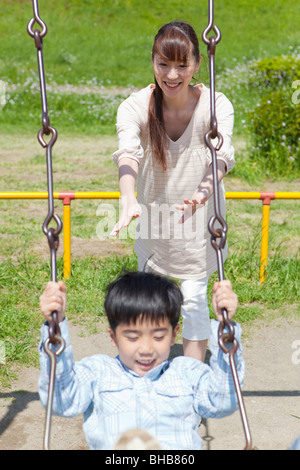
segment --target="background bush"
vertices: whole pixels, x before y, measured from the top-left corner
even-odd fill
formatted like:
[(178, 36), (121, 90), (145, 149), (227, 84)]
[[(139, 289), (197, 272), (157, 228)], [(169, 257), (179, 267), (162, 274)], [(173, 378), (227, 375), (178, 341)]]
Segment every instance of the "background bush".
[(264, 177), (275, 176), (291, 176), (296, 179), (300, 174), (300, 139), (299, 133), (300, 123), (300, 116), (298, 100), (293, 99), (293, 83), (300, 78), (300, 61), (298, 57), (282, 56), (256, 61), (251, 68), (252, 73), (249, 79), (249, 86), (259, 88), (262, 94), (259, 104), (249, 114), (250, 123), (249, 128), (251, 134), (252, 146), (250, 150), (250, 160), (257, 163), (264, 172)]
[(249, 81), (250, 86), (261, 88), (264, 92), (268, 88), (276, 89), (281, 88), (291, 87), (292, 82), (300, 78), (300, 61), (299, 56), (286, 55), (288, 56), (283, 56), (266, 58), (253, 62), (250, 68), (251, 75)]

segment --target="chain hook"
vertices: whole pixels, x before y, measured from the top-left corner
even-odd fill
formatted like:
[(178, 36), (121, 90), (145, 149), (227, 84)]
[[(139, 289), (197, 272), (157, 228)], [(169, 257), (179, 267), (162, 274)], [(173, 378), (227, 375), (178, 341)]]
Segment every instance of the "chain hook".
[(48, 397), (46, 412), (45, 426), (44, 435), (44, 449), (49, 451), (50, 447), (50, 434), (52, 413), (54, 393), (55, 384), (56, 364), (57, 357), (64, 351), (65, 347), (65, 341), (61, 336), (57, 334), (55, 338), (55, 344), (59, 344), (58, 349), (54, 350), (51, 349), (51, 343), (53, 343), (50, 337), (45, 340), (44, 345), (44, 351), (48, 356), (50, 360), (49, 384)]
[(221, 33), (219, 29), (215, 24), (214, 26), (214, 2), (213, 0), (209, 0), (208, 10), (208, 24), (206, 28), (204, 30), (202, 34), (202, 39), (204, 43), (208, 45), (210, 44), (210, 40), (212, 36), (208, 39), (208, 35), (212, 30), (215, 34), (217, 36), (213, 39), (215, 39), (215, 44), (219, 43), (221, 39)]
[[(55, 143), (57, 139), (57, 132), (55, 128), (50, 126), (47, 127), (47, 134), (45, 131), (43, 125), (43, 128), (39, 130), (38, 134), (37, 135), (38, 141), (43, 148), (51, 147), (52, 148)], [(48, 135), (52, 134), (52, 135), (48, 143), (46, 142), (44, 138), (44, 134)], [(44, 119), (46, 118), (42, 117), (42, 121)]]
[(32, 0), (34, 17), (30, 20), (27, 26), (27, 31), (29, 35), (33, 38), (35, 38), (35, 31), (33, 30), (33, 26), (35, 22), (42, 28), (41, 32), (38, 30), (40, 38), (42, 38), (46, 36), (47, 32), (47, 27), (43, 20), (40, 18), (39, 13), (38, 4), (38, 0)]

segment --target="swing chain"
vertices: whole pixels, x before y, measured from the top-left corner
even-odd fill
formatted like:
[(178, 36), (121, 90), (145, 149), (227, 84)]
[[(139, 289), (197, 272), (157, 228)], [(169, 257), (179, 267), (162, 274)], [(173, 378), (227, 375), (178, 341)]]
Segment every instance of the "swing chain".
[[(215, 106), (215, 57), (216, 45), (221, 41), (221, 33), (218, 27), (214, 25), (214, 0), (208, 0), (208, 26), (203, 30), (202, 39), (207, 46), (209, 62), (210, 86), (210, 128), (205, 135), (205, 142), (210, 150), (212, 158), (213, 191), (214, 197), (214, 214), (209, 221), (208, 225), (208, 229), (211, 235), (211, 244), (216, 252), (217, 257), (218, 273), (220, 281), (224, 280), (224, 272), (222, 252), (226, 244), (227, 236), (227, 225), (220, 211), (217, 157), (216, 152), (219, 151), (223, 143), (223, 136), (218, 132), (218, 127)], [(223, 307), (222, 312), (223, 319), (220, 323), (218, 333), (218, 340), (221, 350), (229, 355), (229, 361), (234, 383), (240, 411), (246, 442), (245, 450), (251, 449), (251, 437), (246, 414), (234, 357), (239, 345), (235, 337), (235, 333), (233, 323), (229, 320), (227, 310)], [(207, 36), (212, 30), (216, 35)], [(230, 349), (226, 344), (231, 343)], [(219, 226), (215, 228), (217, 221)]]
[[(54, 213), (53, 182), (52, 159), (52, 149), (57, 139), (57, 132), (55, 128), (50, 125), (50, 121), (48, 111), (46, 87), (44, 63), (43, 58), (43, 39), (47, 33), (47, 27), (45, 23), (40, 17), (39, 13), (38, 0), (32, 0), (34, 17), (29, 22), (27, 28), (28, 34), (34, 39), (37, 52), (37, 56), (41, 97), (42, 113), (42, 126), (37, 135), (38, 141), (42, 147), (46, 149), (47, 178), (48, 194), (48, 213), (44, 221), (42, 228), (44, 233), (47, 237), (51, 255), (51, 273), (52, 281), (56, 282), (56, 253), (59, 243), (59, 235), (62, 229), (62, 222), (59, 216)], [(56, 224), (56, 229), (48, 228), (52, 219)], [(42, 29), (42, 30), (32, 28), (36, 22)], [(49, 142), (47, 143), (44, 137), (46, 135), (51, 135)], [(58, 331), (58, 324), (54, 330)]]
[[(38, 141), (42, 147), (46, 149), (47, 178), (48, 196), (48, 213), (43, 224), (42, 229), (47, 238), (50, 251), (51, 273), (51, 281), (57, 282), (57, 268), (56, 255), (59, 244), (59, 235), (63, 226), (60, 217), (54, 213), (53, 182), (52, 159), (52, 148), (57, 139), (57, 132), (55, 128), (51, 126), (48, 112), (46, 88), (45, 74), (43, 56), (43, 39), (47, 33), (47, 27), (43, 20), (39, 16), (38, 0), (32, 0), (33, 8), (33, 17), (29, 22), (27, 28), (27, 32), (34, 40), (37, 51), (37, 56), (41, 97), (42, 113), (42, 126), (37, 135)], [(50, 360), (50, 374), (44, 438), (44, 448), (48, 450), (49, 446), (52, 410), (55, 382), (56, 358), (65, 350), (65, 342), (61, 335), (58, 319), (58, 312), (52, 311), (52, 319), (49, 323), (49, 336), (44, 344), (44, 349)], [(49, 227), (52, 220), (56, 223), (56, 228)], [(41, 27), (41, 31), (37, 28), (33, 30), (35, 22)], [(46, 142), (44, 136), (50, 136), (50, 141)], [(55, 349), (51, 349), (51, 344), (55, 345)]]
[[(207, 45), (207, 49), (209, 61), (210, 87), (210, 128), (205, 135), (205, 142), (211, 153), (212, 161), (213, 190), (214, 198), (214, 214), (209, 221), (208, 228), (211, 235), (211, 243), (217, 254), (218, 267), (220, 280), (224, 279), (222, 254), (221, 250), (225, 248), (227, 237), (227, 225), (221, 213), (219, 198), (218, 171), (217, 157), (216, 152), (220, 150), (223, 144), (223, 138), (221, 134), (218, 130), (218, 126), (215, 105), (215, 59), (216, 45), (221, 39), (221, 33), (218, 27), (214, 25), (214, 0), (209, 0), (209, 20), (208, 25), (203, 32), (202, 37), (203, 42)], [(209, 31), (214, 31), (216, 37), (212, 35), (208, 37)], [(214, 227), (218, 221), (219, 227)], [(219, 238), (219, 243), (216, 242)]]
[[(47, 27), (43, 20), (41, 19), (39, 15), (38, 0), (32, 0), (33, 6), (34, 17), (30, 20), (27, 27), (27, 31), (30, 36), (35, 39), (35, 45), (37, 50), (38, 62), (40, 81), (40, 86), (42, 106), (42, 118), (43, 132), (47, 135), (55, 131), (50, 129), (50, 122), (48, 113), (47, 102), (46, 90), (44, 69), (43, 60), (43, 39), (47, 33)], [(43, 30), (36, 29), (32, 30), (35, 23), (37, 23)], [(44, 143), (45, 145), (42, 144), (41, 140), (39, 140), (41, 145), (46, 146), (45, 141)]]

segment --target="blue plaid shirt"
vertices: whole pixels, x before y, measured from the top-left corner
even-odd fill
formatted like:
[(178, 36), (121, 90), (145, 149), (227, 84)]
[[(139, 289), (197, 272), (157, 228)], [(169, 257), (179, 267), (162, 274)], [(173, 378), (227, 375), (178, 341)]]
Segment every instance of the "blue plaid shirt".
[[(72, 349), (70, 343), (66, 318), (60, 325), (62, 335), (66, 341), (66, 349), (57, 359), (55, 393), (52, 413), (67, 417), (72, 417), (84, 413), (83, 429), (90, 449), (108, 450), (113, 448), (121, 433), (129, 429), (138, 428), (146, 430), (157, 439), (163, 449), (188, 450), (198, 450), (203, 447), (198, 428), (201, 418), (221, 418), (234, 412), (238, 406), (227, 354), (223, 354), (218, 345), (217, 338), (218, 321), (213, 320), (210, 344), (211, 357), (210, 366), (192, 358), (180, 357), (164, 362), (143, 376), (138, 375), (124, 365), (118, 357), (114, 358), (104, 355), (95, 355), (74, 363)], [(39, 349), (41, 370), (39, 382), (39, 391), (42, 404), (46, 407), (49, 377), (49, 359), (41, 347), (48, 335), (48, 327), (44, 324), (41, 330), (42, 338)], [(235, 356), (240, 382), (244, 377), (244, 363), (240, 347)], [(236, 340), (240, 343), (240, 327), (235, 325)]]

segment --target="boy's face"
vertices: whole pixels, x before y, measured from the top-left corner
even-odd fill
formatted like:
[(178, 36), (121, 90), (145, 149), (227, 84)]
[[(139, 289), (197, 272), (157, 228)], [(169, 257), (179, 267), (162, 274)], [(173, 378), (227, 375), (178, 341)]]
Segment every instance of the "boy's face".
[(174, 344), (179, 325), (178, 324), (174, 330), (166, 317), (158, 323), (153, 323), (147, 319), (141, 320), (140, 316), (135, 324), (127, 324), (123, 323), (118, 325), (114, 333), (109, 327), (109, 331), (112, 342), (118, 348), (120, 359), (126, 366), (139, 375), (142, 376), (152, 369), (168, 359), (171, 345)]

